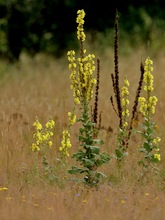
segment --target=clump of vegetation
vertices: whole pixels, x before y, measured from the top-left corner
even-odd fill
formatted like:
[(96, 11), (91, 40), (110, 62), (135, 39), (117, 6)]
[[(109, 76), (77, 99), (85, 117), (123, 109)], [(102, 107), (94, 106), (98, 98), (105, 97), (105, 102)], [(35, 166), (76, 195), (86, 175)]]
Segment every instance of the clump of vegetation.
[(139, 150), (141, 152), (145, 155), (143, 160), (139, 160), (139, 164), (142, 164), (146, 171), (153, 167), (152, 165), (153, 161), (154, 163), (158, 163), (161, 159), (160, 155), (159, 142), (161, 141), (160, 137), (155, 136), (155, 128), (156, 124), (157, 123), (153, 122), (153, 117), (152, 117), (155, 113), (155, 108), (158, 100), (157, 97), (152, 95), (152, 93), (154, 89), (153, 82), (154, 82), (154, 78), (152, 73), (153, 69), (153, 61), (148, 57), (145, 62), (145, 67), (144, 78), (143, 80), (145, 84), (144, 87), (144, 91), (146, 92), (146, 96), (144, 97), (139, 97), (138, 102), (139, 100), (140, 108), (140, 112), (142, 113), (144, 120), (141, 125), (142, 127), (142, 131), (140, 131), (140, 133), (143, 137), (144, 141)]
[[(59, 149), (62, 158), (64, 162), (66, 158), (70, 156), (71, 140), (71, 132), (72, 126), (76, 123), (80, 124), (78, 135), (78, 142), (76, 142), (77, 152), (73, 153), (72, 157), (76, 159), (77, 165), (74, 165), (67, 171), (71, 174), (83, 174), (83, 179), (76, 178), (89, 186), (96, 186), (106, 177), (104, 173), (98, 171), (98, 168), (104, 164), (107, 164), (113, 156), (121, 166), (121, 163), (128, 154), (129, 142), (133, 128), (133, 122), (138, 110), (138, 104), (140, 104), (139, 110), (145, 120), (141, 122), (143, 131), (138, 131), (144, 139), (143, 143), (140, 148), (140, 152), (143, 152), (144, 156), (144, 160), (139, 160), (139, 164), (142, 164), (147, 172), (152, 166), (152, 162), (160, 162), (160, 153), (158, 145), (160, 138), (155, 136), (155, 127), (156, 123), (152, 121), (152, 116), (155, 112), (155, 107), (158, 100), (157, 100), (156, 96), (152, 96), (151, 93), (154, 89), (153, 84), (153, 75), (150, 73), (153, 71), (152, 60), (148, 57), (145, 62), (144, 66), (141, 62), (140, 70), (141, 72), (132, 109), (130, 110), (129, 90), (130, 84), (126, 74), (124, 77), (124, 82), (122, 87), (120, 87), (119, 61), (118, 50), (118, 14), (116, 14), (115, 23), (114, 56), (114, 75), (112, 72), (111, 77), (114, 95), (110, 97), (110, 99), (113, 109), (119, 118), (118, 133), (116, 137), (116, 146), (115, 153), (110, 155), (106, 152), (101, 152), (100, 146), (104, 144), (104, 140), (99, 138), (99, 134), (101, 127), (101, 113), (100, 113), (98, 122), (98, 98), (100, 83), (100, 58), (97, 59), (97, 64), (95, 64), (95, 54), (88, 54), (84, 44), (86, 37), (84, 30), (84, 24), (85, 12), (83, 9), (77, 11), (77, 36), (80, 47), (80, 53), (77, 58), (76, 53), (73, 49), (67, 52), (68, 57), (71, 83), (70, 87), (73, 92), (73, 108), (71, 112), (68, 112), (68, 127), (63, 130), (61, 145)], [(45, 130), (36, 118), (34, 125), (36, 130), (33, 137), (37, 141), (32, 146), (32, 151), (41, 151), (43, 158), (42, 162), (48, 171), (50, 167), (46, 157), (47, 148), (52, 146), (51, 136), (54, 135), (52, 131), (55, 123), (51, 118), (46, 124)], [(93, 98), (93, 90), (95, 86), (94, 108), (91, 111), (91, 102)], [(146, 97), (140, 97), (141, 90), (144, 82), (144, 90), (146, 93)], [(97, 72), (97, 78), (94, 77), (95, 69)]]
[(35, 163), (34, 170), (37, 175), (40, 173), (39, 166), (40, 168), (40, 164), (42, 164), (42, 167), (46, 176), (49, 177), (49, 173), (50, 175), (52, 171), (52, 169), (47, 158), (47, 154), (48, 150), (52, 148), (53, 143), (51, 139), (54, 134), (54, 130), (55, 124), (54, 120), (51, 117), (48, 122), (47, 121), (44, 128), (37, 118), (37, 116), (33, 124), (35, 131), (33, 135), (33, 137), (35, 141), (36, 142), (32, 144), (31, 149), (35, 154)]
[[(16, 219), (54, 219), (54, 215), (58, 219), (63, 218), (69, 220), (78, 215), (78, 219), (139, 219), (148, 220), (155, 216), (161, 220), (165, 212), (164, 208), (165, 188), (164, 180), (165, 176), (164, 170), (165, 164), (163, 147), (164, 119), (164, 112), (165, 103), (163, 91), (165, 75), (161, 73), (164, 65), (163, 50), (157, 52), (154, 56), (153, 62), (147, 51), (143, 51), (141, 47), (128, 57), (118, 56), (118, 67), (122, 67), (122, 71), (118, 68), (118, 82), (121, 110), (120, 119), (116, 99), (116, 79), (114, 70), (114, 83), (111, 83), (111, 74), (107, 74), (113, 67), (113, 51), (108, 49), (106, 55), (100, 54), (100, 59), (88, 54), (90, 49), (86, 38), (81, 48), (88, 49), (81, 57), (81, 51), (69, 52), (62, 60), (51, 58), (44, 54), (39, 54), (32, 57), (22, 54), (20, 62), (15, 64), (2, 61), (0, 65), (1, 78), (0, 95), (1, 112), (0, 117), (0, 172), (0, 215), (1, 219), (9, 219), (9, 212)], [(139, 53), (143, 55), (142, 62), (138, 64)], [(111, 94), (113, 98), (114, 110), (109, 100)], [(126, 68), (129, 72), (123, 72)], [(92, 69), (91, 74), (87, 74)], [(109, 131), (110, 127), (114, 130)], [(5, 76), (1, 77), (3, 72)]]
[(130, 114), (129, 107), (130, 102), (129, 99), (129, 89), (128, 89), (130, 85), (126, 75), (125, 74), (124, 80), (124, 84), (120, 92), (120, 79), (119, 68), (118, 41), (118, 20), (119, 18), (117, 13), (116, 12), (115, 25), (115, 29), (114, 50), (114, 75), (112, 72), (111, 76), (114, 95), (115, 96), (116, 108), (114, 101), (113, 96), (109, 97), (113, 108), (119, 119), (119, 131), (117, 137), (117, 141), (116, 146), (117, 144), (117, 148), (115, 151), (115, 157), (118, 161), (122, 161), (128, 154), (127, 150), (133, 127), (133, 121), (134, 121), (137, 110), (138, 102), (138, 98), (139, 98), (142, 86), (144, 71), (143, 65), (141, 63), (141, 73), (137, 90), (136, 91), (136, 95), (134, 100), (134, 104), (132, 108), (131, 115), (131, 120), (129, 121), (128, 122)]
[[(79, 138), (80, 149), (78, 145), (78, 151), (72, 155), (80, 164), (80, 167), (74, 165), (69, 171), (70, 174), (86, 173), (84, 178), (85, 182), (91, 185), (95, 185), (105, 175), (97, 171), (97, 168), (103, 164), (108, 162), (110, 160), (110, 156), (106, 153), (101, 153), (99, 145), (104, 142), (101, 140), (94, 139), (95, 129), (96, 124), (92, 120), (90, 112), (90, 102), (93, 96), (93, 88), (96, 83), (96, 79), (92, 76), (95, 70), (95, 61), (94, 63), (95, 55), (91, 54), (86, 55), (87, 51), (84, 46), (85, 39), (86, 37), (84, 31), (84, 21), (85, 13), (83, 9), (78, 11), (77, 21), (78, 25), (77, 30), (77, 37), (80, 43), (80, 57), (76, 59), (74, 51), (68, 51), (69, 68), (71, 71), (70, 79), (71, 77), (71, 88), (73, 91), (74, 103), (76, 108), (78, 107), (81, 112), (81, 117), (76, 120), (82, 124), (79, 130), (79, 135), (78, 140)], [(97, 85), (97, 91), (98, 89), (98, 83)]]

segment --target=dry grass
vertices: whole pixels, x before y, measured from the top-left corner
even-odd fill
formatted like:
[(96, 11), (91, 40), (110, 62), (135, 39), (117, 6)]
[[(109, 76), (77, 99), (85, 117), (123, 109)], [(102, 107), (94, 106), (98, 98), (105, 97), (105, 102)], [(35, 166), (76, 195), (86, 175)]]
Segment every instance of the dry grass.
[[(162, 139), (160, 148), (161, 152), (160, 174), (157, 176), (151, 174), (146, 178), (140, 179), (138, 174), (140, 169), (137, 164), (138, 158), (137, 148), (138, 146), (138, 138), (134, 135), (131, 142), (129, 150), (129, 156), (126, 160), (122, 168), (119, 170), (115, 161), (111, 160), (108, 165), (104, 165), (101, 169), (108, 177), (107, 181), (97, 189), (86, 189), (83, 185), (67, 180), (70, 176), (66, 171), (75, 161), (70, 158), (67, 159), (66, 166), (62, 166), (58, 160), (59, 154), (58, 149), (60, 145), (62, 131), (67, 122), (67, 112), (71, 110), (72, 106), (72, 93), (70, 90), (69, 72), (67, 68), (67, 59), (56, 60), (40, 55), (32, 59), (22, 55), (20, 62), (14, 65), (6, 64), (2, 62), (0, 70), (6, 74), (1, 80), (0, 91), (0, 187), (8, 187), (7, 191), (0, 191), (0, 220), (16, 220), (20, 219), (27, 220), (50, 219), (67, 220), (93, 220), (108, 219), (125, 220), (146, 220), (165, 219), (165, 153), (163, 148), (165, 125), (165, 116), (164, 111), (165, 107), (164, 84), (165, 77), (164, 70), (164, 65), (165, 53), (161, 52), (154, 54), (147, 54), (143, 48), (141, 48), (130, 55), (120, 57), (119, 69), (122, 79), (126, 73), (130, 82), (131, 95), (130, 99), (133, 100), (139, 78), (140, 70), (140, 62), (144, 60), (149, 55), (154, 62), (155, 94), (159, 100), (156, 111), (155, 119), (159, 126), (157, 132)], [(47, 180), (34, 175), (34, 155), (29, 148), (33, 141), (33, 123), (36, 115), (44, 124), (51, 115), (56, 122), (56, 134), (54, 138), (54, 145), (49, 155), (50, 162), (55, 165), (58, 180), (50, 184)], [(110, 74), (113, 72), (113, 52), (109, 49), (100, 57), (101, 61), (101, 70), (99, 102), (99, 111), (103, 111), (102, 120), (102, 124), (108, 128), (109, 126), (113, 128), (113, 132), (101, 131), (100, 135), (105, 141), (103, 150), (113, 154), (115, 140), (114, 136), (118, 124), (118, 120), (114, 113), (111, 105), (109, 99), (112, 94), (112, 87)], [(77, 127), (74, 125), (72, 140), (74, 145), (70, 153), (72, 154), (76, 149), (76, 139)]]

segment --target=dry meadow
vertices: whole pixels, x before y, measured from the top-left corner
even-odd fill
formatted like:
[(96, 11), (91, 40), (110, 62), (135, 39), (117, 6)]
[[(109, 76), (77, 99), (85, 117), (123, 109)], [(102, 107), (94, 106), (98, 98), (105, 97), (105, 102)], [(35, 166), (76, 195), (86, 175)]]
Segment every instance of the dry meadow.
[[(159, 170), (157, 174), (151, 173), (146, 176), (139, 176), (141, 168), (138, 164), (139, 154), (138, 149), (140, 140), (140, 136), (134, 131), (132, 135), (128, 150), (129, 154), (125, 160), (122, 167), (119, 169), (114, 158), (109, 163), (103, 166), (99, 169), (106, 174), (107, 178), (98, 188), (89, 188), (80, 183), (74, 181), (73, 176), (66, 171), (76, 162), (71, 156), (65, 159), (65, 163), (61, 162), (59, 149), (63, 130), (67, 124), (67, 113), (72, 109), (73, 103), (72, 91), (70, 89), (70, 83), (67, 56), (58, 60), (41, 54), (31, 58), (22, 53), (19, 63), (10, 64), (5, 61), (1, 61), (0, 66), (0, 190), (0, 220), (101, 220), (165, 220), (165, 153), (164, 149), (165, 115), (165, 97), (164, 93), (165, 89), (165, 53), (163, 49), (158, 52), (148, 54), (145, 48), (139, 48), (128, 54), (122, 54), (119, 58), (119, 67), (121, 84), (125, 73), (130, 81), (130, 100), (134, 100), (135, 93), (138, 83), (140, 71), (140, 63), (144, 61), (148, 55), (153, 60), (154, 66), (154, 93), (157, 97), (159, 101), (156, 107), (156, 113), (154, 117), (157, 124), (157, 133), (161, 138), (160, 146), (161, 160), (158, 166)], [(115, 147), (115, 137), (118, 127), (118, 119), (115, 114), (110, 102), (110, 97), (112, 93), (111, 73), (114, 72), (114, 59), (113, 50), (109, 48), (102, 55), (95, 53), (96, 57), (99, 56), (101, 61), (99, 100), (99, 112), (102, 112), (102, 125), (107, 129), (102, 129), (99, 135), (104, 140), (104, 144), (101, 149), (113, 155)], [(43, 172), (39, 175), (35, 175), (34, 168), (35, 156), (30, 147), (33, 142), (33, 124), (36, 115), (43, 124), (48, 121), (50, 116), (54, 119), (56, 123), (52, 149), (48, 149), (48, 159), (54, 167), (55, 177), (52, 181), (45, 178)], [(70, 155), (76, 151), (77, 147), (78, 126), (74, 124), (71, 137), (73, 146), (70, 150)], [(137, 121), (136, 129), (139, 126)]]

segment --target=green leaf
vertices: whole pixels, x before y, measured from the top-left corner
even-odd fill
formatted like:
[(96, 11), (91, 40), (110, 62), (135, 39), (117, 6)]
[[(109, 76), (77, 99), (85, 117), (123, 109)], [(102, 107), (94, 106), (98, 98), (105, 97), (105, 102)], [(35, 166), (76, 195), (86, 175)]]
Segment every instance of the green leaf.
[(85, 129), (81, 128), (79, 128), (80, 133), (83, 134), (81, 133), (85, 132)]
[(108, 153), (104, 152), (101, 154), (102, 161), (103, 159), (104, 161), (104, 163), (108, 163), (111, 158), (111, 157)]
[(85, 154), (81, 149), (76, 152), (78, 153), (74, 153), (72, 156), (73, 158), (77, 158), (77, 160), (81, 161), (83, 157), (84, 158), (86, 156), (86, 152)]
[(93, 131), (90, 130), (86, 132), (88, 136), (92, 136)]
[(151, 151), (151, 146), (147, 143), (145, 142), (143, 145), (143, 146), (148, 152)]
[(99, 154), (100, 152), (100, 148), (97, 146), (91, 146), (90, 149), (91, 149), (91, 153), (95, 154)]
[(153, 124), (146, 118), (145, 119), (145, 123), (146, 127), (149, 127)]
[(95, 163), (94, 160), (90, 159), (83, 158), (83, 165), (86, 167), (90, 167), (94, 166)]
[(148, 135), (147, 135), (142, 132), (141, 133), (142, 137), (145, 137), (143, 138), (148, 139)]
[(97, 158), (96, 163), (98, 167), (105, 163), (108, 163), (111, 158), (109, 154), (108, 156), (108, 154), (104, 152), (104, 153), (98, 155), (98, 160)]
[(141, 124), (141, 127), (145, 130), (147, 130), (148, 127), (144, 124)]
[(68, 173), (72, 174), (76, 174), (85, 172), (88, 171), (83, 169), (76, 167), (78, 166), (73, 166), (72, 169), (68, 170)]
[(87, 138), (83, 136), (80, 135), (79, 137), (79, 141), (86, 142), (87, 140)]
[(151, 136), (154, 132), (152, 128), (148, 128), (146, 132), (147, 132), (147, 134)]
[(116, 156), (119, 160), (120, 159), (123, 157), (123, 153), (118, 149), (115, 150)]

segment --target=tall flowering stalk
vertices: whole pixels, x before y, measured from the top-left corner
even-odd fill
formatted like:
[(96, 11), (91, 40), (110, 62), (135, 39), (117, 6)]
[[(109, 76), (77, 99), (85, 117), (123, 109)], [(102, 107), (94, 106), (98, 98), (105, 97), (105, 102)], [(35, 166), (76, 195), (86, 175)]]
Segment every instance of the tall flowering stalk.
[(116, 155), (116, 159), (119, 161), (120, 161), (127, 155), (126, 148), (127, 132), (129, 112), (129, 93), (128, 86), (129, 88), (129, 82), (126, 76), (124, 78), (124, 84), (121, 90), (121, 99), (122, 115), (121, 113), (122, 121), (122, 128), (119, 128), (119, 132), (117, 140), (117, 149), (115, 151)]
[[(99, 128), (99, 125), (101, 128), (101, 124), (98, 124), (98, 102), (99, 88), (100, 78), (99, 80), (100, 76), (100, 60), (98, 57), (97, 62), (97, 80), (95, 92), (95, 99), (93, 113), (92, 118), (93, 116), (93, 121), (98, 128)], [(100, 117), (99, 120), (101, 120)]]
[(77, 121), (81, 122), (82, 126), (79, 130), (79, 142), (80, 148), (77, 152), (72, 155), (80, 163), (80, 167), (74, 166), (68, 172), (72, 174), (82, 173), (86, 173), (84, 178), (85, 182), (92, 185), (100, 180), (100, 177), (104, 176), (104, 174), (97, 172), (97, 168), (103, 164), (108, 162), (110, 158), (106, 153), (100, 154), (100, 148), (95, 144), (101, 144), (102, 141), (93, 139), (94, 128), (95, 124), (92, 121), (90, 111), (90, 102), (93, 96), (93, 88), (96, 84), (96, 80), (93, 76), (95, 69), (95, 54), (88, 54), (84, 46), (84, 42), (86, 38), (84, 31), (84, 20), (85, 14), (84, 10), (78, 10), (76, 22), (78, 23), (77, 30), (77, 37), (79, 41), (80, 45), (80, 57), (76, 58), (75, 50), (72, 50), (67, 53), (68, 57), (69, 64), (69, 68), (71, 72), (70, 76), (71, 82), (71, 88), (73, 91), (74, 105), (76, 110), (77, 107), (81, 112), (81, 117)]
[[(113, 87), (114, 99), (111, 95), (110, 99), (113, 109), (118, 117), (119, 119), (119, 131), (117, 137), (117, 148), (115, 151), (115, 156), (118, 161), (121, 161), (127, 154), (126, 150), (128, 147), (128, 143), (130, 139), (133, 128), (133, 121), (134, 121), (137, 110), (138, 103), (138, 99), (140, 95), (143, 80), (144, 70), (143, 65), (140, 67), (141, 73), (138, 87), (136, 91), (136, 94), (133, 107), (132, 106), (132, 110), (129, 114), (128, 105), (129, 105), (129, 101), (128, 97), (129, 93), (128, 86), (129, 88), (129, 83), (125, 75), (124, 84), (123, 88), (120, 89), (119, 76), (119, 67), (118, 46), (118, 21), (119, 17), (117, 12), (116, 10), (115, 25), (114, 48), (114, 73), (111, 74), (112, 85)], [(128, 124), (128, 118), (130, 114), (132, 116), (131, 117)]]
[(125, 129), (128, 125), (127, 119), (129, 116), (129, 111), (128, 107), (130, 102), (129, 101), (129, 92), (128, 87), (130, 86), (129, 83), (129, 82), (126, 76), (125, 75), (124, 82), (124, 86), (122, 88), (122, 94), (121, 92), (122, 100), (122, 116), (123, 126)]
[(131, 118), (130, 123), (128, 129), (128, 134), (126, 142), (126, 147), (128, 148), (129, 143), (128, 143), (130, 139), (133, 128), (133, 121), (134, 121), (137, 110), (138, 104), (138, 100), (140, 96), (140, 93), (142, 88), (144, 73), (144, 67), (142, 63), (141, 62), (140, 69), (141, 72), (140, 77), (138, 87), (136, 91), (136, 95), (134, 100), (134, 104), (132, 110)]
[[(93, 93), (93, 87), (96, 82), (96, 78), (95, 80), (92, 75), (95, 70), (94, 54), (89, 54), (85, 56), (86, 52), (84, 48), (83, 42), (85, 41), (86, 36), (84, 32), (84, 28), (83, 27), (85, 14), (84, 10), (79, 10), (77, 14), (78, 14), (76, 22), (78, 23), (77, 32), (77, 37), (80, 42), (80, 58), (76, 59), (75, 55), (76, 55), (74, 50), (68, 51), (67, 55), (68, 57), (69, 65), (68, 67), (71, 71), (70, 78), (71, 82), (71, 86), (70, 87), (73, 91), (74, 102), (75, 106), (78, 105), (82, 104), (84, 109), (87, 113), (88, 109), (88, 105), (92, 97)], [(69, 150), (72, 146), (70, 140), (70, 131), (71, 127), (76, 121), (76, 116), (75, 112), (76, 108), (74, 107), (72, 112), (68, 112), (69, 120), (69, 128), (64, 130), (63, 133), (63, 139), (61, 143), (60, 151), (62, 152), (63, 156), (69, 156)]]
[(140, 150), (144, 155), (144, 160), (139, 161), (139, 163), (143, 165), (147, 170), (151, 164), (151, 162), (159, 162), (161, 158), (160, 157), (159, 143), (161, 139), (159, 137), (155, 137), (155, 127), (156, 123), (154, 122), (153, 121), (153, 116), (155, 113), (155, 108), (158, 100), (157, 97), (152, 95), (152, 93), (154, 89), (153, 82), (154, 82), (154, 78), (152, 73), (153, 69), (153, 62), (149, 57), (145, 60), (144, 73), (144, 80), (143, 78), (144, 84), (144, 90), (146, 94), (146, 97), (139, 97), (138, 102), (139, 100), (140, 107), (139, 109), (142, 114), (144, 118), (144, 121), (142, 125), (143, 130), (140, 132), (142, 136), (144, 139), (144, 141), (140, 149)]
[(115, 98), (116, 103), (117, 105), (117, 109), (115, 109), (113, 98), (111, 95), (110, 99), (111, 103), (114, 110), (119, 118), (119, 128), (123, 129), (121, 128), (123, 127), (122, 116), (122, 111), (121, 98), (120, 94), (119, 79), (119, 64), (118, 47), (118, 21), (119, 17), (117, 12), (116, 11), (115, 24), (115, 30), (114, 47), (114, 75), (112, 72), (111, 76), (112, 82)]

